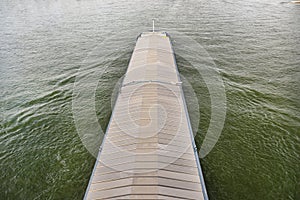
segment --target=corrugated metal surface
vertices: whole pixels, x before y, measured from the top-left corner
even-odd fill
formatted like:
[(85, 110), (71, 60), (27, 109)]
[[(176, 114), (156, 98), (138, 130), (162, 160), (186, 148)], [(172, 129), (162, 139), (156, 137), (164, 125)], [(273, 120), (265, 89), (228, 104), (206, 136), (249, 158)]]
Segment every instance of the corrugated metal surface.
[(194, 145), (188, 116), (172, 48), (169, 37), (165, 33), (157, 32), (149, 32), (141, 35), (138, 39), (125, 77), (123, 81), (107, 131), (105, 139), (101, 147), (90, 182), (85, 195), (85, 199), (203, 199), (206, 195), (205, 186), (200, 184), (203, 182), (201, 169), (197, 159), (197, 154), (194, 150)]

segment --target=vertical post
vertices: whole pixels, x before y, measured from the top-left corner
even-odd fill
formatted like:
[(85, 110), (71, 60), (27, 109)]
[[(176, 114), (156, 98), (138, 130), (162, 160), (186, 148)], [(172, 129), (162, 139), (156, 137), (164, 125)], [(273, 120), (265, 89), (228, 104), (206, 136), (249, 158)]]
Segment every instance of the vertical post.
[(153, 24), (152, 22), (153, 27), (152, 25), (153, 31), (152, 32), (156, 31), (155, 30), (154, 23), (154, 19), (152, 19)]

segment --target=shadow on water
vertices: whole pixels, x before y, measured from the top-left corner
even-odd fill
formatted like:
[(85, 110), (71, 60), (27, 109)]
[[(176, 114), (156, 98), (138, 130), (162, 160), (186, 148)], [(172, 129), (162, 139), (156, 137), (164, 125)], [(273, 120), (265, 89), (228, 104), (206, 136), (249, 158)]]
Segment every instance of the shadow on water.
[[(183, 84), (183, 88), (191, 121), (193, 127), (194, 127), (193, 123), (195, 123), (194, 120), (197, 116), (195, 115), (200, 112), (200, 119), (197, 134), (195, 138), (198, 150), (200, 147), (208, 128), (210, 120), (210, 107), (211, 105), (209, 93), (206, 84), (199, 73), (198, 70), (193, 68), (189, 63), (189, 62), (182, 57), (176, 54), (176, 58), (178, 69), (181, 75), (185, 77), (186, 81), (192, 86), (193, 91), (189, 91), (184, 81)], [(194, 109), (198, 107), (193, 105), (190, 101), (191, 92), (195, 92), (198, 100), (199, 105), (199, 111)]]
[(95, 100), (96, 102), (96, 111), (99, 123), (101, 126), (103, 131), (105, 131), (107, 127), (111, 114), (113, 108), (112, 101), (115, 101), (114, 91), (115, 87), (118, 87), (117, 83), (118, 84), (125, 73), (130, 59), (131, 55), (132, 52), (126, 52), (121, 54), (118, 58), (111, 62), (111, 63), (104, 73), (100, 78), (99, 76), (99, 82), (97, 87)]

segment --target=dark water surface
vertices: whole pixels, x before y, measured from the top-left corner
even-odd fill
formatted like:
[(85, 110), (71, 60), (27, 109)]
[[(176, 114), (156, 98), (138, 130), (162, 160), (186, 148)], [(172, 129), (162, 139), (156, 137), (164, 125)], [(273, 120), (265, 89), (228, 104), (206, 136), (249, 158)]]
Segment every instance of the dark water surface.
[[(214, 61), (224, 81), (227, 99), (227, 116), (222, 134), (215, 148), (201, 161), (210, 199), (217, 200), (261, 199), (265, 200), (282, 199), (299, 199), (300, 110), (300, 6), (277, 0), (248, 0), (240, 1), (228, 0), (218, 1), (168, 0), (156, 1), (136, 0), (130, 1), (56, 0), (35, 1), (1, 0), (0, 5), (0, 110), (0, 199), (82, 199), (95, 161), (81, 142), (76, 130), (72, 110), (72, 98), (74, 82), (83, 78), (97, 69), (106, 69), (104, 74), (99, 77), (95, 100), (98, 118), (103, 130), (108, 122), (111, 110), (111, 94), (115, 84), (125, 72), (138, 33), (151, 28), (151, 18), (157, 18), (157, 27), (162, 30), (176, 30), (192, 38), (204, 47)], [(200, 75), (195, 75), (194, 70), (183, 55), (177, 55), (177, 61), (181, 73), (192, 85), (200, 102), (200, 126), (196, 140), (200, 147), (210, 119), (210, 100), (208, 91)], [(115, 53), (103, 57), (104, 50), (110, 50)], [(189, 107), (191, 112), (198, 112)]]

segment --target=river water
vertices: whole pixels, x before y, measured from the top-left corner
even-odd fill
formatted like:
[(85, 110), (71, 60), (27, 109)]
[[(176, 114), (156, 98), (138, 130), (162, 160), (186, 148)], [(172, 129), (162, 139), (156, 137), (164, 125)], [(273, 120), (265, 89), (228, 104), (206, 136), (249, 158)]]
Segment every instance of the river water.
[[(224, 82), (226, 94), (227, 111), (225, 123), (222, 133), (215, 147), (201, 162), (209, 196), (211, 200), (268, 199), (299, 199), (300, 109), (300, 6), (279, 0), (245, 0), (241, 1), (225, 0), (196, 1), (192, 0), (166, 0), (156, 1), (136, 0), (128, 1), (122, 0), (100, 1), (88, 0), (46, 0), (42, 1), (30, 0), (1, 0), (0, 5), (0, 107), (1, 111), (0, 120), (0, 199), (82, 199), (94, 164), (95, 160), (82, 143), (76, 129), (72, 109), (72, 100), (75, 81), (85, 78), (98, 69), (103, 69), (104, 73), (98, 77), (95, 102), (96, 115), (104, 131), (111, 113), (111, 95), (115, 85), (126, 70), (138, 33), (152, 28), (152, 18), (156, 18), (156, 28), (164, 31), (175, 30), (193, 39), (205, 49), (213, 60), (218, 71)], [(201, 75), (196, 76), (193, 68), (189, 66), (190, 61), (182, 54), (176, 55), (180, 72), (191, 84), (199, 100), (200, 123), (196, 140), (199, 148), (207, 130), (211, 115), (209, 93)], [(174, 42), (174, 49), (179, 51), (180, 44)], [(189, 107), (190, 112), (198, 112)], [(107, 50), (113, 53), (105, 55)]]

